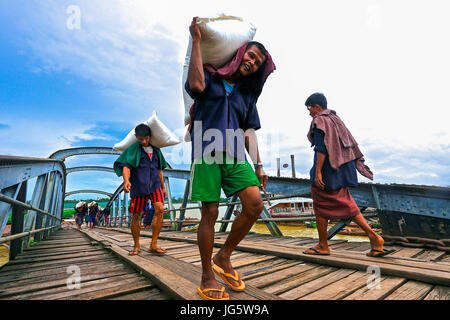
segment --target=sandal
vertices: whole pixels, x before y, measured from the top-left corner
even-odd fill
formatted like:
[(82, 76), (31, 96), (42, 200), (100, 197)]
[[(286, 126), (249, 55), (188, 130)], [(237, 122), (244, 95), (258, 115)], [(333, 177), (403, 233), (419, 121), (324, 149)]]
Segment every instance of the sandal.
[[(208, 289), (204, 289), (202, 290), (199, 286), (197, 289), (198, 294), (204, 299), (209, 300), (229, 300), (229, 296), (225, 297), (224, 298), (225, 291), (225, 287), (222, 286), (221, 289), (210, 288)], [(209, 292), (210, 291), (217, 291), (222, 293), (222, 298), (213, 298), (206, 295), (205, 296), (205, 292)]]
[(307, 250), (311, 250), (315, 252), (316, 253), (307, 252), (306, 250), (304, 251), (303, 252), (304, 254), (315, 255), (330, 255), (329, 251), (328, 253), (324, 252), (320, 252), (316, 249), (313, 247), (312, 247), (308, 249)]
[(140, 249), (138, 250), (134, 250), (136, 249), (133, 250), (128, 252), (128, 255), (138, 255), (139, 254), (141, 250)]
[[(222, 278), (222, 279), (232, 290), (237, 291), (244, 291), (246, 286), (244, 282), (239, 275), (235, 269), (234, 271), (234, 275), (227, 273), (221, 268), (215, 264), (213, 264), (212, 268), (214, 269), (213, 270), (218, 276)], [(230, 278), (241, 283), (239, 286), (235, 286), (230, 283), (227, 278)]]
[(396, 251), (397, 250), (392, 249), (390, 250), (382, 249), (384, 250), (371, 249), (367, 254), (366, 252), (366, 256), (371, 257), (382, 257), (387, 255)]

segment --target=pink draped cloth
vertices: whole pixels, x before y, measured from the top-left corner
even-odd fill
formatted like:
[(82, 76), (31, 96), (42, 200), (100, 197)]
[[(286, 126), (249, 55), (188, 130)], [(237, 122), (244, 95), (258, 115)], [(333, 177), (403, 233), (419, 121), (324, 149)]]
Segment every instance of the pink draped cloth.
[[(225, 79), (233, 75), (238, 69), (241, 64), (244, 55), (247, 48), (247, 43), (240, 47), (234, 57), (226, 64), (222, 67), (216, 68), (210, 64), (204, 64), (204, 68), (213, 76), (215, 76), (221, 79)], [(264, 64), (264, 69), (261, 76), (258, 80), (257, 87), (256, 98), (258, 98), (262, 91), (264, 85), (268, 77), (276, 68), (271, 56), (267, 50), (266, 51), (267, 58)], [(194, 109), (195, 102), (191, 107), (189, 111), (191, 121), (188, 128), (188, 132), (191, 132), (191, 127), (192, 129), (195, 107)]]
[(325, 109), (314, 117), (311, 123), (310, 129), (307, 136), (310, 142), (313, 143), (313, 129), (316, 127), (324, 132), (324, 142), (327, 149), (330, 164), (333, 169), (337, 170), (341, 165), (350, 161), (355, 160), (357, 170), (364, 176), (373, 181), (373, 173), (371, 172), (369, 167), (364, 164), (365, 160), (361, 151), (360, 150), (356, 141), (341, 119), (339, 118), (334, 110)]

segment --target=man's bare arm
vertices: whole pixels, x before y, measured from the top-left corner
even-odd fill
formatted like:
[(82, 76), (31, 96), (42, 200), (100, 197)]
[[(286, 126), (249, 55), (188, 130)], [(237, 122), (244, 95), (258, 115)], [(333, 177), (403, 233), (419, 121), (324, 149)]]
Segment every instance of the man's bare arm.
[(194, 17), (190, 27), (190, 31), (192, 38), (192, 46), (190, 60), (187, 79), (188, 79), (189, 87), (191, 91), (199, 93), (205, 89), (205, 78), (203, 68), (203, 63), (201, 55), (200, 45), (201, 39), (201, 35), (200, 30), (197, 24), (197, 17)]
[(127, 167), (123, 167), (123, 171), (122, 176), (123, 176), (124, 186), (123, 188), (125, 193), (129, 193), (131, 188), (131, 184), (129, 180), (130, 178), (130, 174), (131, 172), (129, 168)]
[[(251, 159), (254, 164), (259, 164), (262, 162), (260, 157), (257, 139), (256, 134), (254, 129), (248, 129), (245, 133), (245, 147), (249, 154)], [(262, 165), (256, 167), (255, 172), (259, 180), (264, 191), (267, 185), (268, 177), (264, 171)]]
[(315, 183), (318, 188), (323, 190), (325, 187), (325, 185), (322, 179), (322, 172), (321, 172), (323, 165), (325, 161), (326, 155), (322, 153), (317, 151), (316, 171), (316, 174)]

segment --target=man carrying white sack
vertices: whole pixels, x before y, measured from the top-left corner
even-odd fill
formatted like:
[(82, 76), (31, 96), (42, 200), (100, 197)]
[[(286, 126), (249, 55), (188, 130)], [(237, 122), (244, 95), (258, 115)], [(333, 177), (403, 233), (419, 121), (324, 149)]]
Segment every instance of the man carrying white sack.
[(114, 163), (114, 170), (119, 177), (123, 175), (124, 184), (123, 188), (126, 193), (130, 192), (130, 212), (132, 213), (131, 230), (134, 242), (134, 249), (128, 255), (138, 255), (140, 251), (139, 235), (140, 237), (140, 222), (141, 216), (149, 200), (155, 208), (155, 217), (152, 224), (152, 241), (150, 246), (150, 250), (153, 254), (162, 255), (167, 251), (157, 245), (157, 240), (163, 224), (163, 218), (164, 202), (166, 195), (163, 172), (167, 165), (164, 157), (160, 149), (150, 143), (152, 135), (150, 127), (144, 124), (140, 124), (135, 129), (135, 134), (137, 141), (126, 149), (118, 158)]
[[(240, 276), (233, 268), (230, 259), (232, 252), (249, 231), (264, 209), (259, 187), (265, 188), (268, 178), (263, 169), (254, 131), (261, 128), (256, 103), (266, 79), (276, 69), (270, 55), (259, 42), (250, 42), (243, 45), (226, 65), (218, 69), (208, 64), (203, 65), (201, 54), (201, 34), (195, 16), (190, 27), (192, 38), (192, 52), (185, 89), (195, 101), (190, 113), (192, 121), (190, 128), (192, 145), (191, 186), (191, 201), (202, 201), (202, 215), (197, 234), (202, 264), (202, 279), (198, 292), (204, 299), (215, 300), (229, 300), (229, 295), (215, 279), (214, 272), (222, 278), (229, 288), (236, 291), (243, 291), (246, 287)], [(237, 193), (242, 203), (242, 213), (235, 219), (228, 237), (223, 246), (213, 258), (214, 228), (217, 219), (221, 187), (228, 198)], [(245, 158), (246, 149), (255, 165), (255, 172)]]

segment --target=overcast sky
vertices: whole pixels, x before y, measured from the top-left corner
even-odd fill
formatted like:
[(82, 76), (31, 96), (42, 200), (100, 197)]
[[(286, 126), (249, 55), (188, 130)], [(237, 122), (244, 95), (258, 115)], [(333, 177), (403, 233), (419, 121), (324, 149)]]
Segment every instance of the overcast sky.
[[(267, 173), (276, 174), (276, 156), (281, 156), (282, 163), (290, 163), (290, 154), (295, 154), (297, 176), (308, 177), (313, 154), (306, 137), (311, 119), (303, 103), (309, 94), (319, 91), (326, 95), (330, 109), (334, 109), (347, 125), (358, 142), (378, 183), (400, 183), (450, 186), (450, 142), (448, 91), (450, 81), (449, 6), (447, 1), (250, 1), (111, 1), (0, 0), (0, 154), (40, 157), (47, 157), (58, 149), (79, 146), (112, 146), (123, 138), (137, 123), (147, 119), (155, 109), (162, 121), (180, 137), (184, 136), (181, 82), (182, 66), (188, 42), (188, 27), (193, 16), (211, 16), (221, 12), (245, 18), (257, 27), (255, 39), (263, 43), (272, 55), (278, 69), (269, 77), (258, 104), (262, 127), (257, 133)], [(87, 172), (70, 175), (67, 190), (82, 189), (101, 189), (112, 192), (122, 181), (112, 174)], [(163, 150), (174, 167), (188, 169), (189, 163), (178, 163), (182, 157), (189, 159), (190, 144), (184, 144)], [(114, 156), (87, 156), (67, 159), (66, 165), (112, 165)], [(72, 4), (81, 10), (80, 29), (67, 28), (68, 9)], [(181, 182), (174, 181), (175, 196), (183, 193)], [(291, 174), (288, 168), (282, 170), (282, 176)]]

